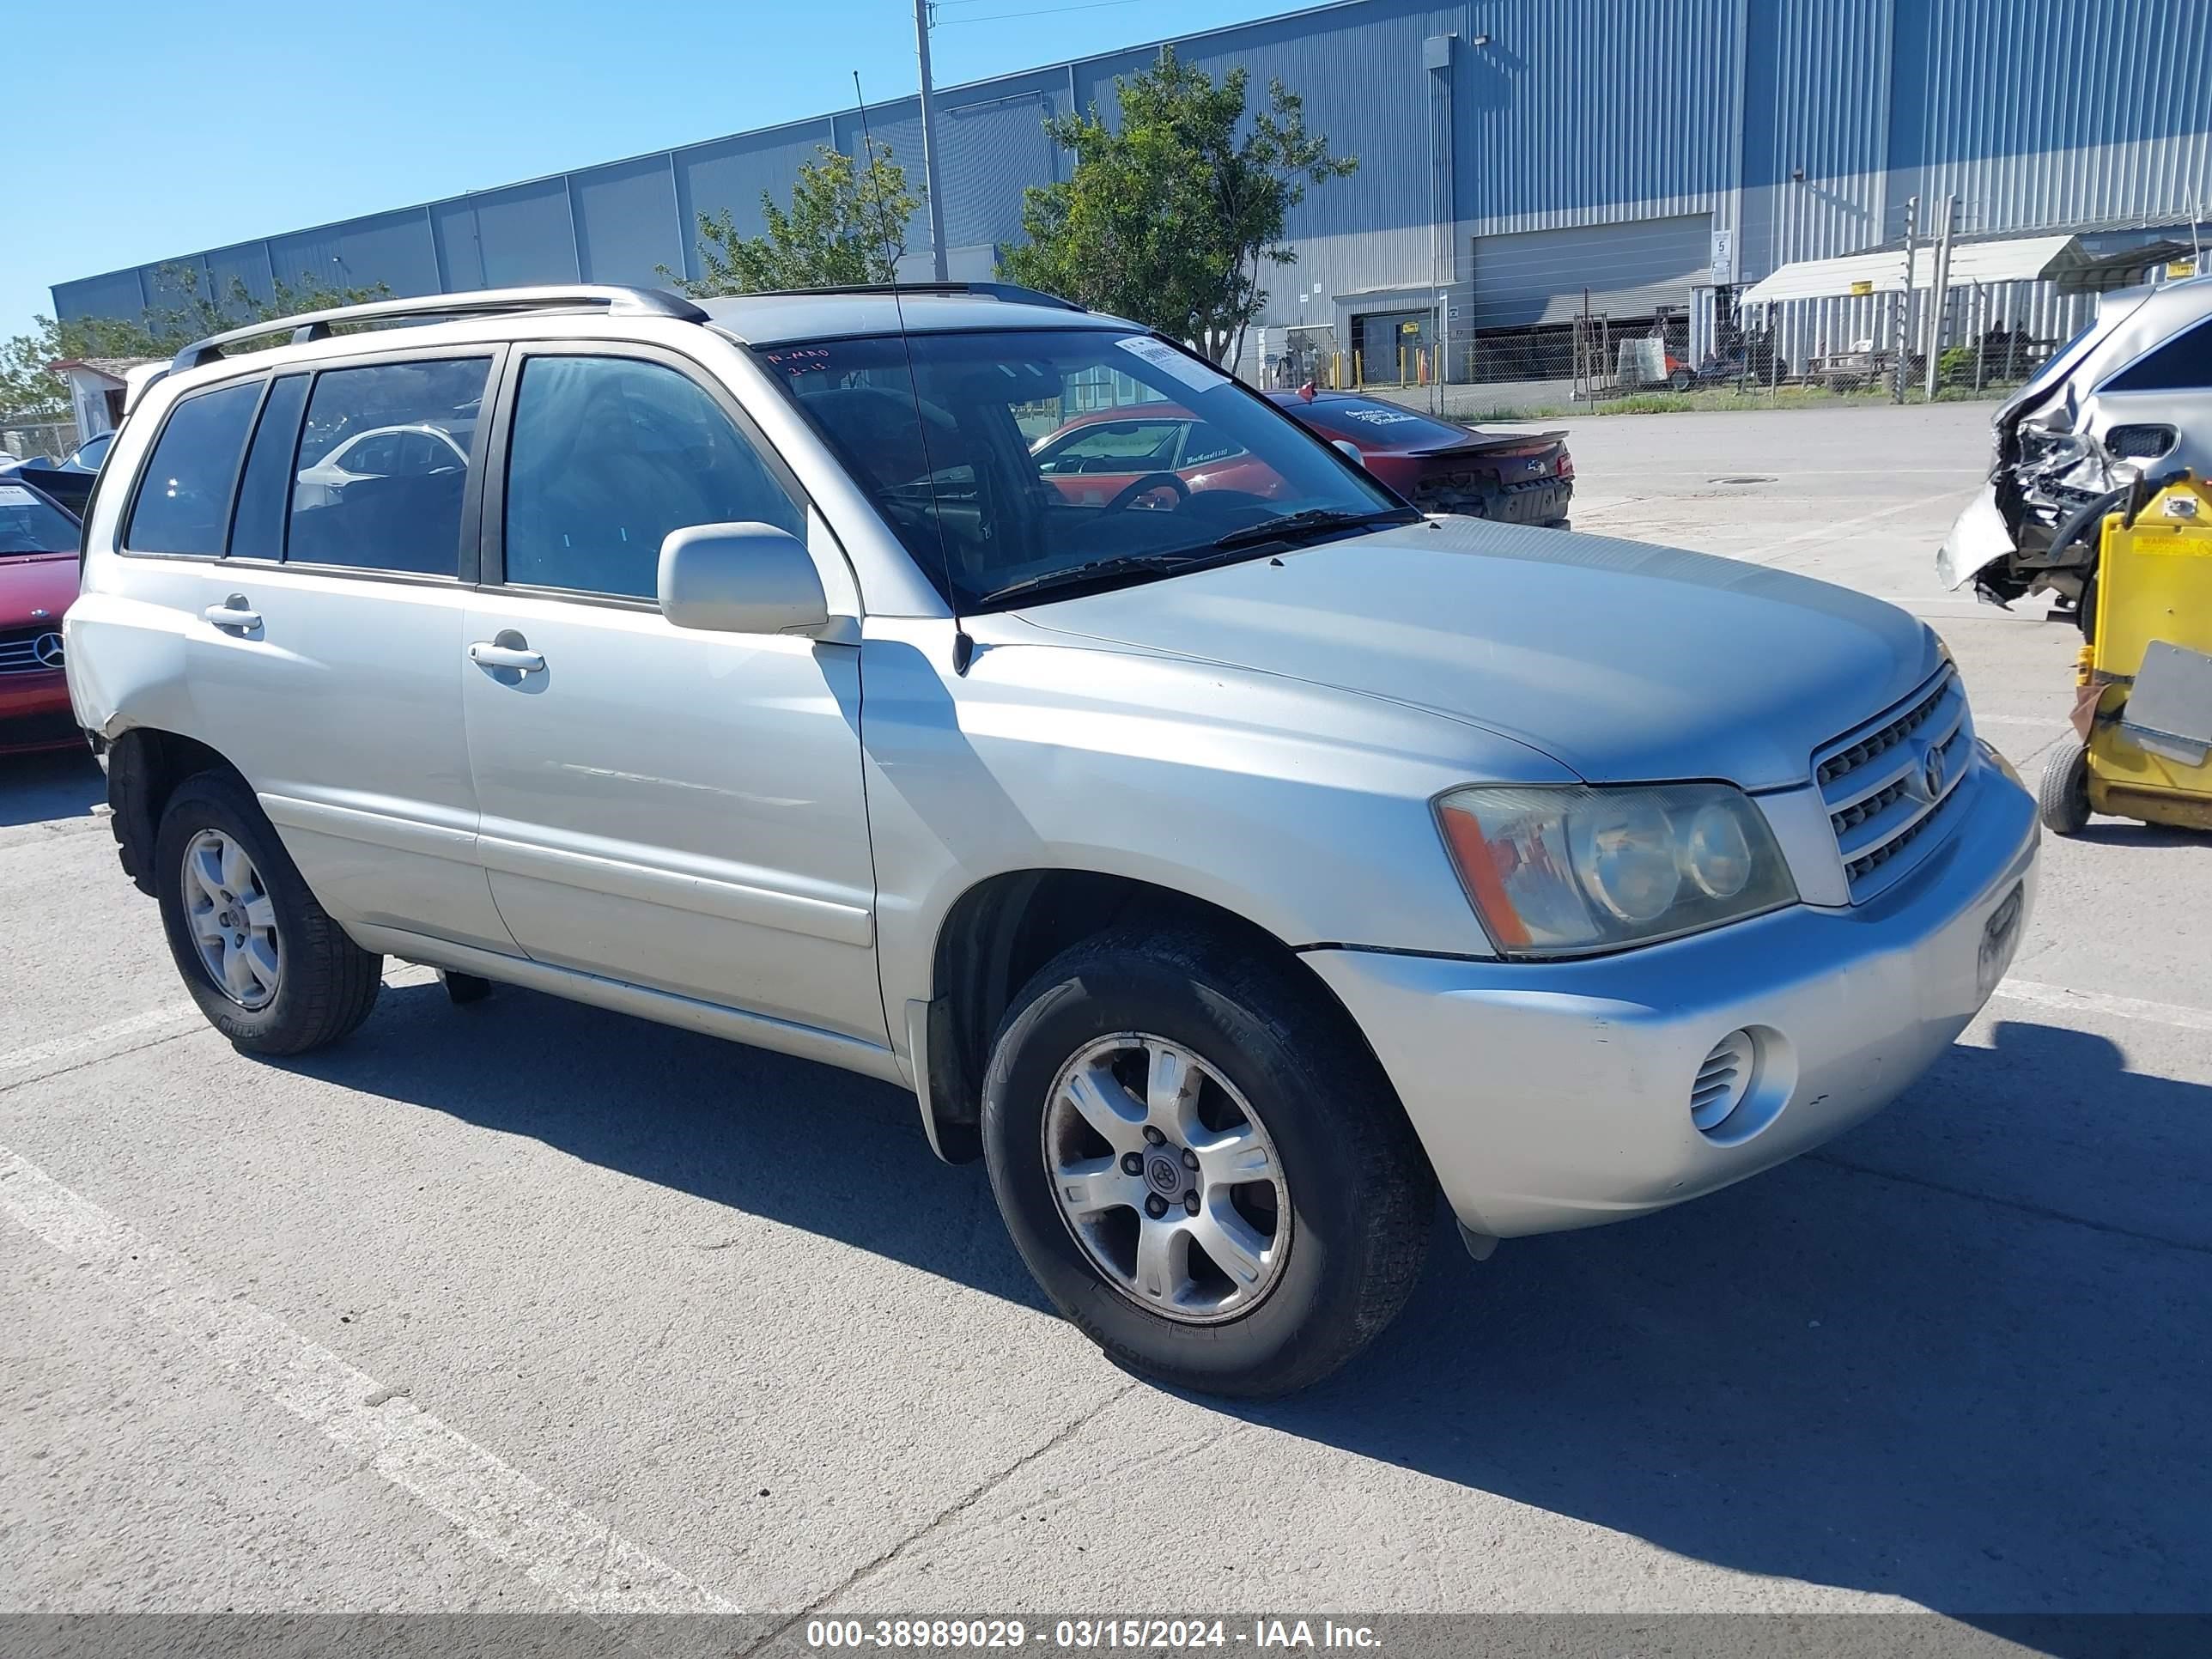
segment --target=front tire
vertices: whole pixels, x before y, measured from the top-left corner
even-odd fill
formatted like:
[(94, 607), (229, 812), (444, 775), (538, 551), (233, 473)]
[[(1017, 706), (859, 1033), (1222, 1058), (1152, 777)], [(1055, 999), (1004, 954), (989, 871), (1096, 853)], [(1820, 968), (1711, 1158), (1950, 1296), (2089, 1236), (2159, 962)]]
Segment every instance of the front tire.
[(1073, 946), (1044, 966), (1016, 998), (998, 1032), (984, 1085), (981, 1133), (993, 1188), (1017, 1249), (1054, 1305), (1125, 1369), (1167, 1385), (1250, 1398), (1289, 1393), (1334, 1372), (1389, 1324), (1411, 1291), (1425, 1257), (1436, 1196), (1432, 1174), (1387, 1080), (1343, 1011), (1291, 969), (1196, 933), (1118, 930)]
[(351, 1033), (367, 1018), (380, 990), (383, 958), (356, 947), (317, 902), (247, 788), (228, 775), (209, 771), (179, 784), (164, 808), (155, 840), (156, 894), (172, 953), (188, 990), (210, 1023), (242, 1051), (273, 1056), (302, 1054)]
[(2074, 745), (2053, 753), (2045, 764), (2039, 787), (2039, 812), (2043, 824), (2055, 835), (2064, 836), (2078, 836), (2087, 826), (2092, 811), (2087, 792), (2087, 750), (2085, 745)]

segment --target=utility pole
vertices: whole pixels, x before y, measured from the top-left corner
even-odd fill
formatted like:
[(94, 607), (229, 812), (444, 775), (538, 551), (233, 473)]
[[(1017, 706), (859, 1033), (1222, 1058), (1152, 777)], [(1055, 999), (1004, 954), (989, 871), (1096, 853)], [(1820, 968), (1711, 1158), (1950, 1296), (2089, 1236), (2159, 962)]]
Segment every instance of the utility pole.
[(933, 279), (940, 283), (949, 280), (944, 216), (933, 132), (933, 91), (930, 53), (931, 0), (915, 0), (915, 13), (920, 70), (920, 94), (923, 174), (932, 249)]
[(1925, 393), (1928, 401), (1934, 402), (1938, 386), (1942, 325), (1947, 298), (1957, 202), (1956, 195), (1948, 195), (1943, 198), (1932, 280), (1926, 355)]
[(1905, 279), (1897, 309), (1893, 349), (1895, 354), (1893, 377), (1893, 403), (1903, 404), (1909, 371), (1911, 304), (1915, 272), (1916, 235), (1919, 197), (1916, 194), (1909, 196), (1905, 205)]

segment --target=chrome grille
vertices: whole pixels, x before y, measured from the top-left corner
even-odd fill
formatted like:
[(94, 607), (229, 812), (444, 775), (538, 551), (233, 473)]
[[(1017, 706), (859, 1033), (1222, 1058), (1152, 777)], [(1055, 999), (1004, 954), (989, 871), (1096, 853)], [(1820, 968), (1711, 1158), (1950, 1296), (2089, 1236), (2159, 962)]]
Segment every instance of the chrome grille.
[(40, 659), (39, 642), (50, 635), (58, 645), (59, 628), (58, 622), (0, 631), (0, 674), (53, 672), (64, 665), (58, 653), (50, 661)]
[(1929, 833), (1939, 824), (1972, 759), (1972, 730), (1966, 696), (1954, 669), (1947, 664), (1936, 677), (1899, 705), (1827, 744), (1814, 757), (1814, 775), (1826, 805), (1854, 903), (1871, 896), (1905, 873), (1936, 843)]

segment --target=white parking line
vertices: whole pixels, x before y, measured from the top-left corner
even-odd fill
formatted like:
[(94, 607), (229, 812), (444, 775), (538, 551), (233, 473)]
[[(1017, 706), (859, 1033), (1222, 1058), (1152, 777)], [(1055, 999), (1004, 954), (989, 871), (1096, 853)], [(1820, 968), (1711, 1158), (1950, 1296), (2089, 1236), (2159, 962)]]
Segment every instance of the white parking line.
[[(180, 1001), (47, 1041), (0, 1053), (0, 1087), (10, 1081), (7, 1073), (34, 1070), (112, 1045), (131, 1046), (131, 1039), (179, 1027), (179, 1034), (202, 1023), (203, 1017), (195, 1003)], [(408, 963), (394, 963), (383, 976), (386, 986), (396, 988), (425, 982), (434, 978), (434, 970)]]
[(1765, 551), (1759, 556), (1748, 557), (1744, 562), (1768, 565), (1784, 556), (1784, 550), (1808, 542), (1841, 539), (1856, 528), (1905, 513), (1929, 507), (1957, 498), (1958, 491), (1947, 491), (1933, 495), (1895, 503), (1845, 520), (1816, 525), (1777, 542), (1765, 544)]
[(35, 1068), (76, 1054), (201, 1018), (196, 1006), (189, 1002), (179, 1002), (113, 1021), (80, 1032), (0, 1053), (0, 1073)]
[(407, 1400), (247, 1301), (234, 1297), (182, 1260), (4, 1146), (0, 1148), (0, 1207), (40, 1241), (88, 1268), (145, 1307), (155, 1324), (179, 1332), (244, 1384), (280, 1405), (457, 1527), (477, 1545), (590, 1615), (738, 1612), (736, 1606), (544, 1487)]
[(2094, 1013), (2166, 1025), (2181, 1030), (2212, 1033), (2212, 1011), (2008, 978), (2000, 982), (1994, 994), (2010, 1000), (2069, 1012)]

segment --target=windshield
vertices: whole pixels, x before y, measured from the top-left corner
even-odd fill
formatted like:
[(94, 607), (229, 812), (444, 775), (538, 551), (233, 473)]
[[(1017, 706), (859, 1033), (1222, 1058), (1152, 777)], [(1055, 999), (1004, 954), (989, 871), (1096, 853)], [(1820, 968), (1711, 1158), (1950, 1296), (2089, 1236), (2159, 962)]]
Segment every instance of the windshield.
[(80, 534), (77, 524), (33, 490), (21, 484), (0, 483), (0, 556), (34, 553), (74, 553), (79, 550)]
[(2089, 321), (2036, 370), (2008, 402), (2014, 405), (2023, 404), (2069, 374), (2085, 358), (2093, 345), (2110, 332), (2148, 296), (2148, 289), (2102, 297)]
[(866, 492), (923, 571), (957, 611), (971, 611), (1110, 561), (1122, 580), (1171, 568), (1181, 556), (1232, 550), (1244, 557), (1267, 550), (1266, 542), (1217, 544), (1263, 522), (1304, 513), (1305, 531), (1344, 534), (1336, 520), (1407, 512), (1402, 504), (1249, 390), (1206, 364), (1146, 335), (1121, 330), (947, 331), (757, 348), (757, 354)]
[(1366, 445), (1401, 448), (1442, 448), (1468, 443), (1474, 435), (1468, 428), (1437, 421), (1420, 414), (1378, 401), (1322, 398), (1308, 404), (1302, 401), (1284, 405), (1298, 418), (1334, 437), (1340, 437)]

